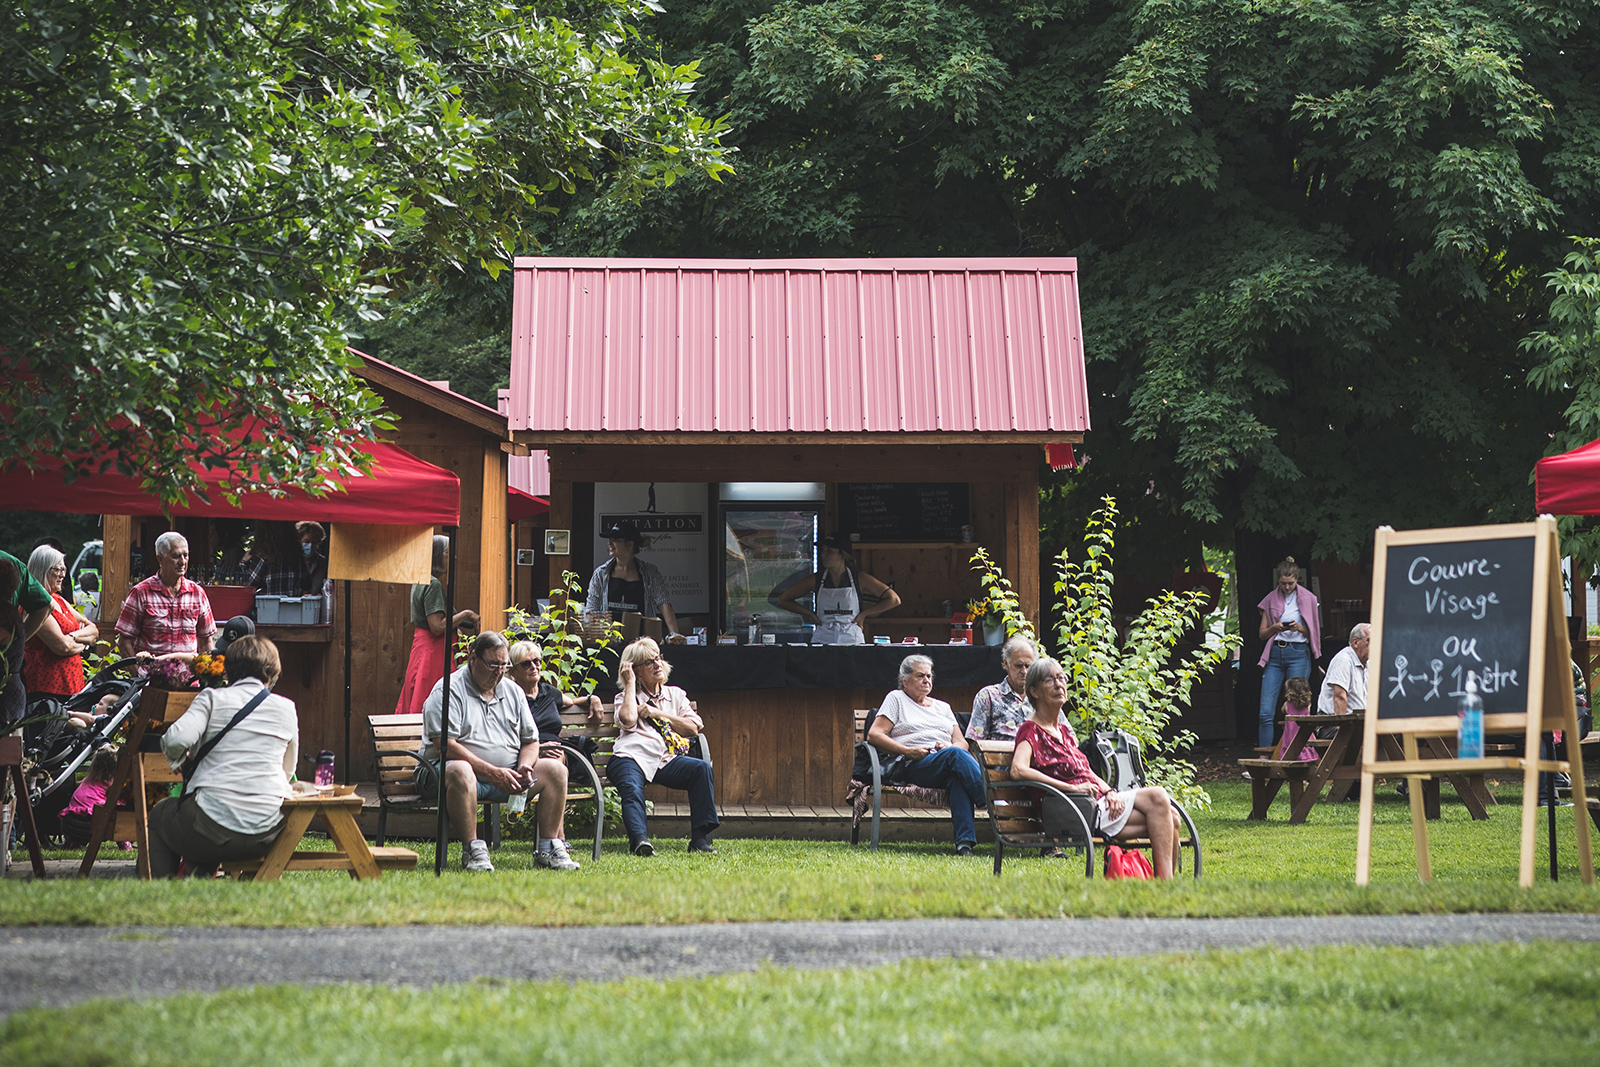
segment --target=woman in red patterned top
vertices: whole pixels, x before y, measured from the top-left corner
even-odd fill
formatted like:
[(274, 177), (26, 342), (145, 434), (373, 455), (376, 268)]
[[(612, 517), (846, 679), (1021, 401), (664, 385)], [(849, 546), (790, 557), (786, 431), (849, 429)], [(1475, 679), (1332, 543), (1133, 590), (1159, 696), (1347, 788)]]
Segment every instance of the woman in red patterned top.
[(1173, 876), (1175, 849), (1180, 836), (1179, 818), (1164, 788), (1146, 787), (1118, 792), (1093, 772), (1062, 712), (1068, 697), (1067, 678), (1058, 662), (1047, 657), (1036, 660), (1026, 675), (1026, 692), (1034, 714), (1017, 728), (1011, 774), (1014, 780), (1043, 782), (1067, 793), (1094, 797), (1093, 831), (1111, 839), (1149, 838), (1156, 877), (1167, 880)]
[(67, 572), (63, 553), (45, 544), (33, 551), (27, 568), (44, 586), (52, 600), (51, 613), (37, 632), (26, 644), (23, 672), (28, 692), (65, 698), (81, 691), (86, 685), (81, 654), (94, 646), (98, 638), (97, 627), (74, 609), (59, 593)]

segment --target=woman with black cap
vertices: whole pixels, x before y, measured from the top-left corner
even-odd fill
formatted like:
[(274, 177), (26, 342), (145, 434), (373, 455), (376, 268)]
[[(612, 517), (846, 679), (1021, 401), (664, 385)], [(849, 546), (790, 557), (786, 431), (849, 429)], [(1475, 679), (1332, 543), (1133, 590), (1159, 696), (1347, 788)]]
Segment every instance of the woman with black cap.
[[(791, 585), (779, 598), (778, 605), (786, 610), (810, 619), (817, 625), (812, 638), (814, 644), (864, 644), (866, 639), (860, 623), (866, 618), (882, 614), (899, 606), (902, 601), (895, 591), (877, 579), (858, 570), (842, 538), (830, 535), (819, 542), (820, 572)], [(800, 605), (799, 598), (815, 592), (814, 609)], [(878, 599), (870, 609), (863, 606), (863, 592)]]
[(667, 583), (657, 567), (636, 557), (645, 543), (636, 523), (618, 522), (606, 530), (610, 559), (595, 569), (588, 586), (585, 610), (587, 614), (608, 612), (618, 619), (624, 612), (636, 611), (647, 618), (661, 617), (670, 633), (680, 633), (678, 621), (669, 601)]

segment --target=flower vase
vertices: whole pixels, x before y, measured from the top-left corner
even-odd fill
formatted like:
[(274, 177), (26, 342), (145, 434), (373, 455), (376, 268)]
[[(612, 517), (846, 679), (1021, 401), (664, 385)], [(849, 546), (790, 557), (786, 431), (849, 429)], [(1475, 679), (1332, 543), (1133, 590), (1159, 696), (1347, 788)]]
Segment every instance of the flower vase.
[(990, 624), (986, 622), (983, 624), (984, 642), (986, 646), (997, 646), (1003, 643), (1005, 635), (1005, 628), (1003, 623)]

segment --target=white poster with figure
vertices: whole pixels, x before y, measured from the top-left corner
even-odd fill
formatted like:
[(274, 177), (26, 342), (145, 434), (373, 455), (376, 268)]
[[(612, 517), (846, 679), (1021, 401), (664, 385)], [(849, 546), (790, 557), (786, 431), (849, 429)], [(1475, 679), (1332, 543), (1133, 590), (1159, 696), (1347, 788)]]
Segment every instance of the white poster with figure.
[(710, 610), (708, 535), (708, 493), (706, 483), (595, 483), (595, 565), (609, 559), (607, 541), (602, 532), (616, 522), (634, 522), (647, 542), (638, 557), (660, 569), (670, 591), (670, 602), (676, 614), (707, 614)]

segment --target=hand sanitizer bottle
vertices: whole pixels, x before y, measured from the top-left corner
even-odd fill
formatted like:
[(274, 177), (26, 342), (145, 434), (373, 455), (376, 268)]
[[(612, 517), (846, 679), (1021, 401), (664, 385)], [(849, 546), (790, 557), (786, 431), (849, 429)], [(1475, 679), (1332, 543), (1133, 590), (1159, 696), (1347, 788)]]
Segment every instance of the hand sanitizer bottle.
[(1458, 759), (1481, 759), (1484, 754), (1484, 732), (1483, 705), (1475, 675), (1469, 672), (1465, 692), (1462, 698), (1458, 731)]

